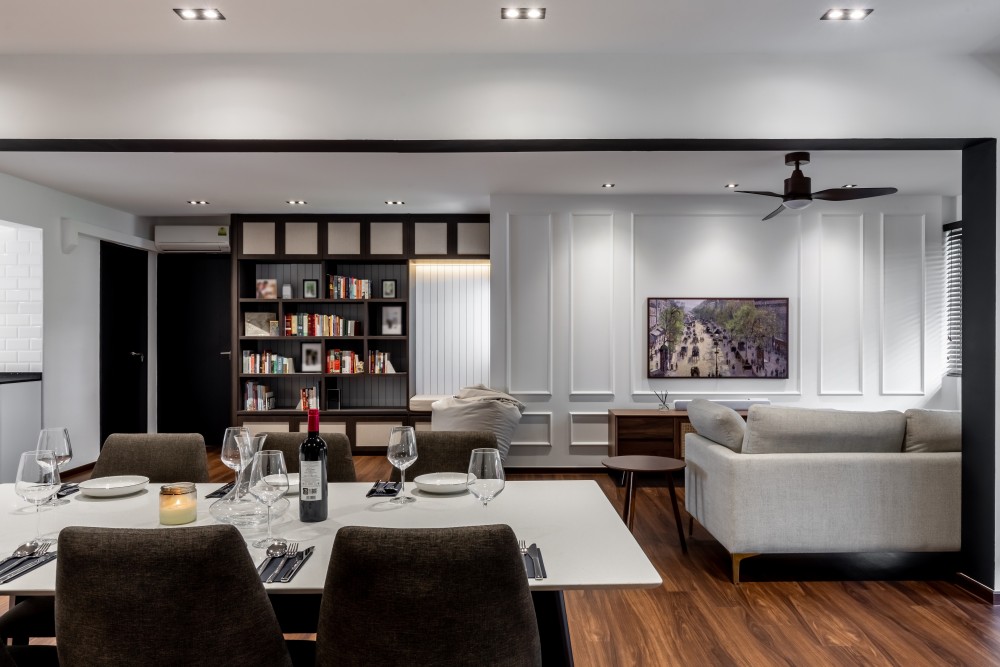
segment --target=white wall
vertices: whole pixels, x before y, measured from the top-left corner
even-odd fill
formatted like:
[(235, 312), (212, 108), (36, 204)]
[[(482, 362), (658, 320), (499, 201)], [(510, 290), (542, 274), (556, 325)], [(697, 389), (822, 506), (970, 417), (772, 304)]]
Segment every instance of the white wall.
[[(820, 203), (796, 214), (789, 212), (764, 223), (759, 220), (767, 211), (759, 199), (737, 195), (709, 197), (535, 196), (503, 195), (491, 200), (492, 321), (492, 386), (506, 388), (529, 406), (513, 441), (509, 463), (514, 466), (595, 466), (607, 452), (607, 408), (657, 406), (653, 391), (669, 390), (671, 400), (696, 397), (719, 398), (767, 397), (772, 401), (803, 406), (871, 410), (917, 407), (958, 408), (956, 394), (944, 391), (942, 220), (943, 198), (894, 196), (835, 205)], [(650, 297), (789, 297), (789, 379), (646, 379), (646, 299)]]
[(42, 284), (43, 258), (41, 229), (0, 221), (0, 298), (0, 372), (42, 372), (42, 342), (43, 295)]
[[(149, 237), (148, 224), (134, 216), (15, 178), (0, 174), (0, 219), (41, 229), (43, 236), (44, 325), (43, 336), (43, 426), (64, 426), (69, 428), (74, 446), (73, 468), (96, 460), (99, 448), (99, 239), (104, 238), (127, 243)], [(150, 301), (150, 354), (155, 357), (155, 298)], [(149, 382), (150, 405), (155, 406), (155, 373), (150, 371)], [(155, 257), (150, 256), (150, 276), (154, 277)], [(155, 409), (150, 411), (151, 428), (155, 430)], [(64, 235), (68, 246), (76, 245), (68, 252), (64, 251)], [(150, 281), (150, 293), (155, 297), (154, 279)]]

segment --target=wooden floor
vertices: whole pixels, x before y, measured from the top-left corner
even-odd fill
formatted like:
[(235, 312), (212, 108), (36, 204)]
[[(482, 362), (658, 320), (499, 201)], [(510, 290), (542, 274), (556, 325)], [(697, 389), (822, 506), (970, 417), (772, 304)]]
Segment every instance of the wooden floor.
[[(1000, 666), (1000, 610), (981, 602), (948, 581), (956, 568), (951, 558), (890, 555), (863, 556), (757, 557), (743, 561), (741, 586), (730, 583), (729, 557), (722, 547), (697, 525), (686, 556), (681, 553), (666, 486), (652, 482), (638, 490), (634, 535), (665, 581), (660, 588), (628, 591), (567, 591), (566, 605), (576, 664), (580, 667), (771, 665), (817, 666), (902, 665), (909, 667), (939, 665)], [(533, 475), (510, 473), (509, 479), (594, 479), (620, 511), (623, 492), (607, 474)], [(355, 459), (359, 481), (387, 479), (391, 468), (384, 457), (360, 456)], [(217, 454), (209, 467), (215, 480), (230, 480), (233, 474), (218, 461)]]

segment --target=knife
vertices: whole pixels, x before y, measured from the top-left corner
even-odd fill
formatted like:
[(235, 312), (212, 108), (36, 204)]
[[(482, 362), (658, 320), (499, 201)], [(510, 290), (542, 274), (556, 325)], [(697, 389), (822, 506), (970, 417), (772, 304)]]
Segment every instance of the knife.
[(539, 556), (539, 550), (536, 545), (536, 543), (532, 543), (528, 548), (528, 552), (532, 560), (535, 580), (541, 580), (545, 578), (542, 568)]
[(314, 550), (315, 546), (311, 546), (299, 553), (290, 571), (279, 580), (282, 583), (288, 583), (292, 578), (301, 566), (311, 555)]
[(3, 574), (4, 572), (11, 571), (15, 568), (27, 562), (32, 557), (30, 556), (18, 557), (20, 558), (13, 557), (7, 562), (0, 564), (0, 574)]
[(29, 562), (25, 563), (14, 569), (7, 571), (0, 579), (0, 584), (6, 583), (31, 570), (48, 562), (56, 557), (58, 553), (54, 552), (37, 557), (29, 558)]

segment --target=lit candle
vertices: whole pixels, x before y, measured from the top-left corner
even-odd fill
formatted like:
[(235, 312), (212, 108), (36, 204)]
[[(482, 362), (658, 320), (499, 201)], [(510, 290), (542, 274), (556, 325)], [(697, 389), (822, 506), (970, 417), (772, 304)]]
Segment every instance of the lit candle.
[(164, 525), (178, 525), (192, 522), (197, 519), (197, 497), (195, 484), (188, 482), (180, 482), (172, 484), (161, 486), (159, 508), (159, 522)]

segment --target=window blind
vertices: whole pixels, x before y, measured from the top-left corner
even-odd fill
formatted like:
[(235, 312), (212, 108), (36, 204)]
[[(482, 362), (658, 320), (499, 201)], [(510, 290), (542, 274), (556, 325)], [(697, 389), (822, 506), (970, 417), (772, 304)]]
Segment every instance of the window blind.
[(946, 332), (947, 336), (946, 353), (946, 370), (949, 375), (961, 376), (962, 371), (962, 222), (950, 223), (944, 227), (944, 241), (946, 284)]

